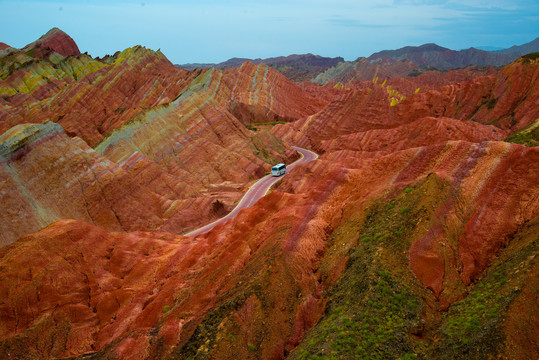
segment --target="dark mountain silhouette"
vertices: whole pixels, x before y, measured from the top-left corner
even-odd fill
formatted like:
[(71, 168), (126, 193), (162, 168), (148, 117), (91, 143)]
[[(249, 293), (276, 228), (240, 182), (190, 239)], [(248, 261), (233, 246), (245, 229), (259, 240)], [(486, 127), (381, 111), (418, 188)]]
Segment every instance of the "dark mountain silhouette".
[(245, 62), (249, 61), (257, 65), (263, 63), (279, 71), (293, 81), (297, 81), (308, 80), (314, 77), (320, 73), (344, 61), (342, 57), (329, 58), (311, 54), (305, 54), (284, 56), (262, 59), (232, 58), (226, 61), (217, 64), (201, 63), (175, 65), (186, 70), (192, 70), (198, 68), (207, 68), (214, 67), (218, 69), (227, 69), (241, 66)]

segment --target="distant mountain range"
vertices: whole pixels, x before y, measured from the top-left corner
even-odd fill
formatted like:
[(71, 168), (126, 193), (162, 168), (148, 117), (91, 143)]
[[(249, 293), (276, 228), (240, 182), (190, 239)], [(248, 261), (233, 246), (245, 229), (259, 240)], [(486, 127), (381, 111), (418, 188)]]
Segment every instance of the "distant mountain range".
[(415, 47), (411, 46), (404, 47), (396, 50), (386, 50), (375, 53), (366, 59), (371, 61), (377, 61), (384, 58), (390, 58), (394, 60), (408, 60), (423, 68), (434, 68), (444, 70), (467, 67), (471, 65), (482, 66), (492, 65), (497, 66), (503, 66), (508, 64), (525, 54), (533, 52), (539, 51), (539, 37), (531, 42), (522, 45), (500, 50), (492, 51), (486, 51), (475, 48), (471, 48), (458, 51), (442, 47), (432, 43)]
[(539, 51), (539, 37), (534, 40), (525, 44), (504, 49), (485, 47), (481, 50), (474, 47), (462, 50), (453, 50), (431, 43), (418, 46), (408, 46), (395, 50), (386, 50), (375, 53), (367, 58), (359, 58), (352, 62), (345, 61), (342, 57), (329, 58), (311, 54), (283, 56), (264, 59), (233, 58), (217, 64), (203, 63), (184, 64), (175, 66), (188, 70), (214, 67), (218, 69), (224, 69), (237, 67), (248, 60), (255, 64), (264, 63), (279, 71), (293, 81), (310, 80), (342, 63), (347, 64), (356, 64), (360, 61), (375, 64), (382, 60), (408, 61), (413, 63), (409, 66), (417, 66), (420, 70), (433, 69), (446, 70), (466, 67), (471, 65), (480, 66), (503, 66), (508, 64), (525, 54)]
[(528, 43), (518, 46), (513, 46), (509, 48), (495, 51), (497, 53), (519, 53), (526, 54), (539, 51), (539, 37), (534, 40)]
[(201, 69), (214, 67), (221, 70), (238, 67), (245, 62), (250, 61), (256, 65), (263, 63), (281, 72), (290, 79), (294, 81), (308, 80), (314, 77), (318, 74), (344, 61), (344, 58), (340, 57), (331, 58), (310, 54), (294, 55), (268, 58), (264, 59), (232, 58), (226, 61), (217, 64), (203, 63), (196, 63), (175, 65), (186, 70), (193, 70), (197, 68)]

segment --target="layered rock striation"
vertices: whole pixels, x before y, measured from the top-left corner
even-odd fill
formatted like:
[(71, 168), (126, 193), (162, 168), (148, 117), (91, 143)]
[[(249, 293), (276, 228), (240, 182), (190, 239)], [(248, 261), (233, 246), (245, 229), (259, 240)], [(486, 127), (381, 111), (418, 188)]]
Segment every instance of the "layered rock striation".
[[(436, 314), (466, 296), (503, 248), (509, 248), (508, 258), (525, 255), (529, 262), (529, 239), (521, 243), (519, 252), (510, 246), (522, 228), (537, 215), (537, 149), (501, 142), (470, 143), (465, 141), (452, 141), (424, 147), (407, 149), (367, 161), (349, 151), (345, 158), (337, 152), (327, 154), (313, 164), (298, 165), (277, 190), (233, 220), (196, 239), (156, 233), (111, 234), (85, 223), (64, 220), (1, 250), (2, 274), (0, 289), (6, 301), (0, 310), (4, 325), (1, 348), (18, 355), (25, 351), (45, 357), (75, 356), (85, 353), (126, 358), (207, 356), (211, 358), (248, 357), (253, 351), (267, 358), (283, 358), (299, 345), (292, 357), (334, 350), (319, 337), (327, 323), (325, 312), (333, 313), (339, 329), (346, 331), (343, 316), (361, 324), (359, 314), (368, 311), (382, 285), (375, 287), (383, 278), (391, 298), (400, 293), (414, 323), (425, 321), (424, 343), (437, 344), (452, 340), (453, 333), (443, 333), (446, 320), (435, 320)], [(381, 346), (385, 354), (404, 354), (439, 350), (401, 338), (398, 331), (415, 331), (408, 319), (391, 330), (396, 338), (381, 338), (363, 348), (369, 355)], [(524, 280), (534, 275), (522, 275), (509, 280), (508, 286), (519, 286), (523, 293), (505, 293), (506, 285), (496, 282), (492, 290), (506, 301), (528, 303), (530, 287)], [(372, 282), (373, 289), (356, 296), (355, 306), (345, 304), (346, 295), (339, 287), (348, 278), (348, 291)], [(357, 262), (365, 264), (361, 276), (350, 274)], [(394, 340), (400, 344), (396, 352), (386, 352)], [(518, 353), (526, 350), (513, 341), (509, 345)], [(379, 319), (369, 331), (385, 328)], [(326, 333), (325, 338), (337, 342), (336, 333)], [(365, 339), (358, 333), (358, 348)], [(503, 313), (495, 312), (493, 317), (500, 320)], [(508, 276), (502, 268), (497, 276)], [(395, 311), (393, 322), (402, 315)]]
[(57, 28), (54, 28), (50, 30), (36, 41), (25, 46), (22, 51), (28, 52), (34, 55), (42, 55), (50, 51), (55, 52), (63, 56), (76, 56), (81, 54), (77, 45), (71, 37), (61, 30)]
[(412, 119), (424, 116), (444, 116), (464, 120), (475, 121), (484, 124), (492, 124), (503, 129), (519, 130), (529, 125), (539, 117), (539, 111), (535, 105), (539, 96), (537, 83), (539, 70), (536, 57), (523, 57), (505, 67), (499, 72), (493, 75), (477, 78), (468, 82), (454, 84), (418, 94), (404, 101), (398, 110), (400, 119)]
[(47, 46), (47, 54), (33, 55), (32, 50), (12, 52), (5, 56), (0, 77), (0, 88), (2, 107), (0, 111), (0, 131), (4, 132), (10, 127), (20, 123), (52, 121), (59, 123), (72, 136), (78, 136), (92, 146), (101, 140), (105, 135), (145, 109), (172, 101), (195, 74), (190, 74), (174, 67), (162, 53), (153, 51), (137, 46), (118, 53), (115, 56), (103, 59), (94, 59), (85, 54), (69, 55), (62, 55)]
[[(340, 86), (296, 85), (269, 67), (250, 63), (224, 71), (215, 69), (186, 73), (178, 94), (110, 127), (91, 147), (56, 123), (19, 124), (0, 136), (0, 192), (3, 208), (0, 225), (4, 244), (20, 239), (0, 249), (0, 352), (12, 358), (232, 358), (303, 359), (328, 356), (347, 358), (437, 358), (458, 359), (503, 358), (527, 359), (539, 351), (536, 333), (539, 213), (539, 148), (502, 141), (509, 136), (533, 137), (537, 126), (536, 97), (537, 59), (529, 55), (495, 73), (484, 76), (453, 75), (438, 89), (433, 79), (377, 80)], [(286, 143), (314, 148), (322, 155), (317, 160), (296, 166), (261, 201), (205, 234), (193, 238), (171, 234), (227, 212), (244, 187), (267, 170), (270, 162), (290, 160)], [(138, 63), (134, 53), (122, 61)], [(121, 54), (97, 62), (119, 61)], [(415, 92), (422, 80), (430, 88)]]
[[(92, 223), (109, 231), (153, 230), (160, 228), (167, 231), (178, 232), (197, 227), (230, 211), (250, 182), (265, 174), (272, 165), (294, 157), (293, 151), (287, 151), (278, 139), (266, 131), (252, 132), (246, 128), (252, 124), (292, 121), (318, 111), (328, 100), (306, 91), (267, 66), (248, 63), (237, 69), (188, 72), (174, 67), (163, 54), (137, 46), (103, 59), (94, 59), (85, 54), (71, 54), (66, 50), (74, 41), (58, 29), (53, 29), (44, 37), (22, 50), (11, 51), (4, 56), (3, 91), (0, 128), (7, 129), (0, 142), (4, 149), (6, 177), (13, 183), (3, 191), (6, 207), (2, 245), (15, 241), (21, 235), (33, 232), (59, 219), (72, 218)], [(87, 188), (103, 189), (101, 196), (87, 196)], [(78, 169), (85, 163), (84, 170), (67, 175), (59, 174), (67, 168)], [(18, 212), (11, 209), (21, 198), (24, 205)], [(146, 204), (136, 211), (131, 210), (138, 202)], [(13, 139), (20, 139), (22, 145), (13, 147)], [(49, 168), (48, 163), (62, 164), (59, 168)], [(100, 184), (101, 177), (106, 178), (106, 185)], [(54, 143), (48, 133), (54, 133)], [(80, 157), (80, 153), (93, 155)]]
[[(285, 149), (281, 142), (267, 131), (253, 133), (246, 128), (250, 123), (294, 120), (316, 111), (323, 106), (323, 101), (310, 96), (301, 88), (291, 83), (282, 75), (264, 65), (246, 63), (241, 68), (223, 72), (213, 69), (206, 71), (193, 80), (172, 103), (147, 110), (109, 135), (96, 147), (97, 151), (115, 162), (129, 166), (130, 172), (152, 190), (170, 199), (174, 197), (194, 197), (207, 186), (228, 181), (246, 183), (264, 175), (268, 168), (267, 162), (273, 163), (284, 161)], [(166, 187), (153, 181), (155, 175), (168, 178)]]
[(2, 246), (15, 241), (19, 236), (36, 231), (59, 219), (72, 218), (79, 219), (113, 231), (152, 230), (163, 224), (161, 203), (157, 195), (142, 186), (125, 171), (116, 164), (98, 154), (79, 138), (69, 138), (60, 125), (50, 122), (43, 124), (26, 124), (15, 126), (0, 137), (0, 170), (3, 180), (0, 197), (2, 201), (2, 212), (0, 220)]

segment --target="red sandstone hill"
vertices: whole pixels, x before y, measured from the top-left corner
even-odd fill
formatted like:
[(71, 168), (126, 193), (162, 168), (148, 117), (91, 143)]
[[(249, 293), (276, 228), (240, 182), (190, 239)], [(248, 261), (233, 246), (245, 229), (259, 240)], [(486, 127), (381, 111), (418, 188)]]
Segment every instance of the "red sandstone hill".
[[(449, 85), (434, 89), (436, 81), (430, 80), (425, 74), (417, 78), (418, 84), (414, 85), (413, 79), (394, 79), (386, 80), (376, 79), (372, 82), (358, 82), (320, 112), (290, 124), (278, 125), (272, 130), (277, 136), (302, 146), (311, 146), (321, 150), (320, 141), (334, 139), (338, 136), (362, 132), (375, 129), (387, 129), (408, 124), (425, 117), (444, 117), (456, 119), (460, 121), (472, 121), (506, 130), (505, 135), (519, 130), (533, 123), (539, 116), (539, 109), (534, 105), (537, 101), (537, 83), (539, 68), (536, 60), (527, 60), (523, 58), (505, 67), (501, 71), (484, 76), (471, 75), (471, 80), (457, 83), (459, 76), (452, 76), (440, 81)], [(421, 91), (422, 83), (433, 90)], [(410, 90), (418, 85), (415, 92)], [(501, 139), (497, 136), (490, 139)], [(463, 79), (469, 78), (464, 74)]]
[(390, 86), (406, 96), (410, 96), (419, 91), (434, 90), (446, 85), (463, 82), (487, 75), (492, 75), (498, 72), (496, 68), (491, 66), (485, 67), (477, 67), (471, 66), (466, 68), (446, 71), (430, 70), (423, 71), (415, 66), (408, 67), (411, 63), (403, 61), (397, 62), (393, 60), (386, 62), (383, 60), (371, 63), (363, 59), (350, 64), (346, 63), (341, 66), (330, 69), (316, 77), (313, 82), (318, 83), (327, 87), (355, 89), (361, 89), (370, 86), (370, 82), (375, 82), (380, 85)]
[(529, 59), (524, 57), (503, 68), (500, 72), (484, 77), (480, 77), (468, 82), (450, 85), (437, 89), (418, 94), (404, 101), (398, 108), (399, 117), (403, 119), (412, 119), (424, 116), (445, 116), (465, 120), (475, 121), (484, 124), (492, 124), (503, 129), (519, 130), (529, 125), (539, 117), (539, 109), (536, 105), (539, 98), (539, 88), (538, 84), (539, 70), (538, 62), (536, 58)]
[[(66, 51), (68, 45), (56, 47), (67, 56), (61, 57), (53, 45), (71, 39), (58, 29), (53, 29), (39, 40), (27, 46), (26, 50), (4, 55), (0, 77), (0, 102), (3, 106), (0, 110), (0, 133), (19, 123), (53, 121), (58, 122), (71, 136), (79, 136), (93, 147), (107, 134), (146, 110), (156, 106), (172, 102), (191, 81), (204, 72), (199, 71), (189, 72), (174, 67), (163, 54), (137, 46), (103, 59), (94, 59), (85, 54)], [(247, 66), (231, 72), (233, 77), (239, 71), (245, 71), (245, 77), (242, 81), (242, 86), (249, 86), (249, 76), (259, 76), (253, 81), (260, 82), (263, 89), (261, 97), (244, 98), (245, 88), (230, 85), (233, 92), (231, 98), (220, 98), (221, 102), (243, 117), (251, 112), (260, 112), (254, 121), (294, 120), (317, 111), (325, 104), (309, 94), (299, 94), (303, 91), (272, 70), (268, 72), (268, 67), (261, 65), (262, 72), (254, 72), (255, 67)], [(30, 50), (50, 44), (46, 54), (36, 55)], [(288, 87), (292, 92), (289, 97), (282, 92)], [(273, 87), (279, 87), (279, 91), (265, 93)]]
[(57, 28), (53, 28), (36, 41), (25, 46), (22, 50), (28, 52), (36, 54), (45, 54), (47, 50), (51, 50), (63, 56), (76, 56), (81, 54), (76, 43), (71, 37), (61, 30)]
[(101, 140), (105, 134), (116, 128), (147, 108), (172, 101), (197, 73), (188, 73), (173, 66), (163, 54), (140, 47), (133, 47), (101, 61), (84, 54), (73, 56), (63, 56), (53, 51), (43, 58), (33, 57), (24, 52), (9, 53), (4, 59), (0, 81), (1, 102), (3, 106), (0, 112), (0, 131), (4, 132), (10, 127), (20, 123), (52, 121), (58, 122), (71, 135), (80, 137), (92, 146)]
[[(249, 182), (263, 175), (273, 163), (284, 161), (292, 156), (277, 138), (265, 131), (253, 133), (245, 127), (258, 122), (292, 121), (316, 112), (328, 101), (293, 84), (282, 75), (262, 64), (258, 66), (248, 63), (240, 68), (224, 71), (189, 72), (173, 67), (163, 54), (135, 46), (106, 59), (93, 59), (86, 55), (62, 57), (54, 51), (44, 59), (34, 58), (21, 52), (6, 55), (6, 70), (2, 90), (12, 95), (2, 97), (5, 105), (0, 112), (1, 126), (8, 130), (0, 139), (5, 160), (6, 192), (1, 196), (6, 207), (2, 224), (2, 244), (13, 242), (20, 236), (37, 230), (59, 219), (72, 218), (93, 223), (109, 231), (162, 230), (178, 232), (195, 227), (225, 214), (239, 198)], [(9, 127), (18, 123), (39, 122), (53, 119), (66, 130), (52, 123)], [(59, 166), (50, 167), (49, 162)]]
[[(270, 67), (246, 63), (237, 69), (184, 72), (170, 100), (159, 102), (147, 85), (151, 75), (133, 76), (130, 69), (156, 55), (139, 47), (103, 60), (50, 55), (49, 62), (83, 60), (100, 66), (66, 82), (73, 92), (57, 99), (76, 105), (79, 86), (91, 93), (101, 71), (113, 63), (118, 74), (107, 78), (100, 91), (114, 93), (118, 76), (127, 76), (135, 102), (148, 100), (151, 105), (121, 120), (115, 118), (92, 146), (55, 123), (17, 125), (0, 136), (1, 208), (0, 223), (4, 244), (20, 239), (0, 249), (0, 354), (17, 359), (80, 357), (130, 359), (215, 358), (305, 359), (328, 356), (346, 358), (530, 359), (539, 352), (537, 331), (539, 202), (539, 149), (502, 141), (508, 135), (534, 136), (537, 125), (536, 98), (537, 60), (525, 57), (494, 74), (449, 79), (438, 88), (430, 79), (358, 82), (347, 88), (292, 83)], [(196, 238), (172, 234), (225, 213), (246, 184), (263, 175), (270, 162), (291, 160), (286, 143), (312, 147), (322, 154), (318, 160), (296, 166), (269, 194), (231, 220)], [(36, 88), (26, 80), (27, 96), (8, 95), (4, 120), (26, 112), (26, 105), (55, 98), (38, 79)], [(87, 111), (100, 113), (106, 105), (96, 103)], [(414, 91), (424, 80), (428, 91)], [(468, 121), (471, 107), (478, 121)], [(50, 80), (47, 71), (35, 72)], [(39, 70), (44, 62), (33, 59)]]
[[(292, 121), (317, 111), (325, 105), (323, 101), (312, 96), (277, 72), (262, 64), (257, 66), (246, 62), (242, 67), (222, 72), (213, 68), (196, 77), (173, 102), (146, 111), (111, 133), (96, 146), (96, 151), (128, 169), (129, 173), (145, 186), (169, 200), (197, 197), (210, 186), (230, 181), (244, 185), (263, 175), (269, 168), (268, 164), (285, 160), (285, 148), (280, 141), (267, 131), (251, 132), (245, 127), (253, 122)], [(171, 231), (179, 231), (178, 227), (166, 223), (164, 229)], [(157, 179), (166, 179), (166, 186)]]
[(381, 78), (405, 77), (414, 73), (420, 73), (421, 69), (416, 65), (409, 61), (399, 61), (388, 58), (383, 58), (376, 61), (370, 61), (365, 58), (359, 58), (352, 62), (343, 62), (329, 69), (313, 78), (312, 81), (316, 83), (325, 84), (329, 82), (333, 82), (352, 83), (358, 81), (370, 81), (376, 77)]

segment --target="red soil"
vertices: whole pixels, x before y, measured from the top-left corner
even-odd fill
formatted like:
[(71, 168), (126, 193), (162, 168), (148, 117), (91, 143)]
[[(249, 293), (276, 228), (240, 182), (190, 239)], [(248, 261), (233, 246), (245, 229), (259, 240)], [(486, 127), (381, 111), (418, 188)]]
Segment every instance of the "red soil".
[(38, 53), (46, 53), (48, 48), (49, 49), (56, 52), (64, 56), (76, 56), (81, 54), (76, 43), (71, 37), (61, 30), (57, 28), (53, 28), (48, 32), (36, 41), (30, 44), (23, 48), (23, 51), (30, 51), (34, 50)]

